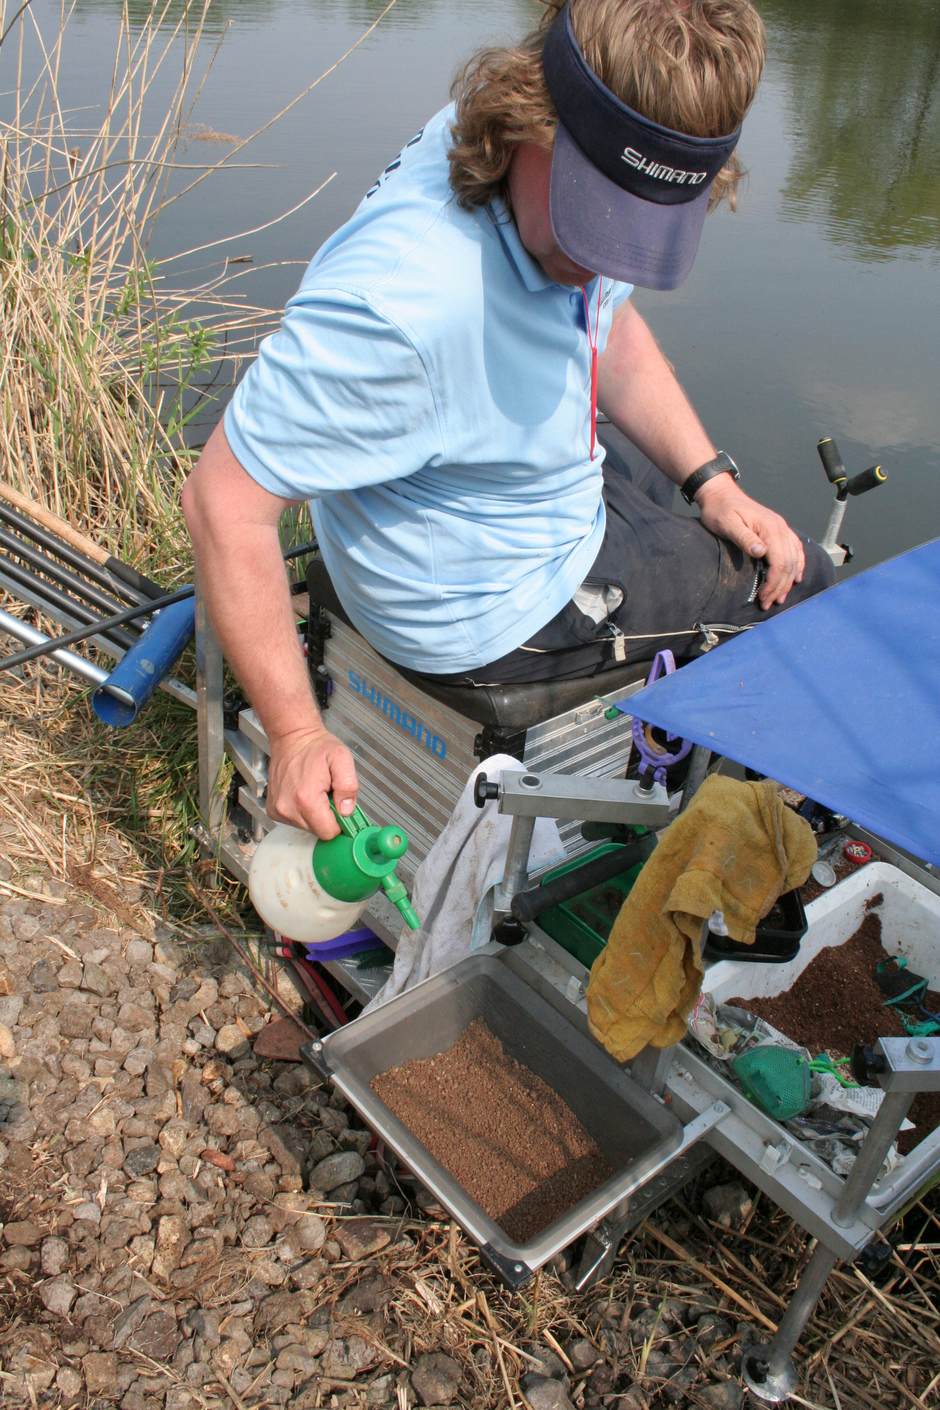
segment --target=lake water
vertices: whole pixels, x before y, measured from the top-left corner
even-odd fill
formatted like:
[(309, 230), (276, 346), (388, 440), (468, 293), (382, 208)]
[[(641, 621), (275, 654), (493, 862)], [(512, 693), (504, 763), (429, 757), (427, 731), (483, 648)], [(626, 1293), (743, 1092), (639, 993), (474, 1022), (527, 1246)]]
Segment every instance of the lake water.
[[(833, 434), (851, 471), (879, 461), (889, 473), (889, 484), (850, 504), (844, 535), (856, 549), (858, 569), (940, 533), (940, 5), (934, 0), (762, 0), (769, 36), (769, 66), (739, 149), (751, 173), (736, 215), (722, 210), (708, 220), (699, 260), (685, 287), (671, 294), (638, 291), (637, 300), (716, 440), (739, 460), (746, 487), (811, 533), (821, 534), (832, 498), (814, 450), (819, 435)], [(253, 169), (223, 171), (170, 210), (154, 238), (154, 253), (165, 254), (264, 226), (336, 172), (326, 190), (290, 218), (259, 233), (230, 240), (223, 252), (254, 259), (242, 291), (255, 302), (282, 307), (319, 242), (347, 216), (379, 171), (430, 114), (445, 102), (455, 68), (477, 45), (508, 40), (530, 26), (539, 10), (528, 0), (398, 0), (374, 30), (339, 67), (236, 159)], [(211, 0), (199, 63), (212, 59), (179, 160), (214, 161), (231, 148), (224, 140), (205, 140), (207, 131), (243, 137), (257, 129), (344, 53), (384, 9), (372, 0)], [(80, 114), (104, 101), (122, 9), (120, 0), (76, 0), (59, 88), (64, 102)], [(157, 110), (179, 68), (180, 46), (153, 88)], [(50, 34), (58, 7), (49, 0), (33, 0), (35, 22)], [(13, 44), (0, 51), (0, 90), (13, 87)], [(151, 6), (128, 0), (132, 26), (144, 21)], [(170, 0), (164, 28), (180, 14)]]

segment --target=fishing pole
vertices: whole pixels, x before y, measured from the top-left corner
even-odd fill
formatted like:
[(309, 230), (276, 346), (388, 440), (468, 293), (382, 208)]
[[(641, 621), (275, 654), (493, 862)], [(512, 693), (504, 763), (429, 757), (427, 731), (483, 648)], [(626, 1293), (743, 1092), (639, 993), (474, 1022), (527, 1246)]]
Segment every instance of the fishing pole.
[[(52, 639), (0, 660), (0, 670), (10, 670), (63, 648), (71, 646), (172, 605), (194, 595), (195, 589), (191, 584), (170, 594), (132, 606), (110, 617), (96, 621), (87, 627), (70, 633), (60, 638)], [(286, 551), (282, 556), (285, 562), (316, 552), (317, 546), (315, 540)]]

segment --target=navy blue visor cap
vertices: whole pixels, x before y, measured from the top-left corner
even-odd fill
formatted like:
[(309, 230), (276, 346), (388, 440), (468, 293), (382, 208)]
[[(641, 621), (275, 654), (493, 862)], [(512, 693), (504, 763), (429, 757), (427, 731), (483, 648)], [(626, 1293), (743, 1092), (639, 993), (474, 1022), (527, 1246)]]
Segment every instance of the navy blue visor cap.
[(716, 138), (693, 137), (654, 123), (618, 99), (591, 70), (574, 35), (567, 4), (546, 34), (543, 56), (544, 76), (558, 115), (550, 184), (550, 213), (555, 238), (562, 251), (579, 266), (608, 277), (661, 291), (678, 287), (690, 272), (699, 244), (712, 182), (733, 153), (741, 130)]

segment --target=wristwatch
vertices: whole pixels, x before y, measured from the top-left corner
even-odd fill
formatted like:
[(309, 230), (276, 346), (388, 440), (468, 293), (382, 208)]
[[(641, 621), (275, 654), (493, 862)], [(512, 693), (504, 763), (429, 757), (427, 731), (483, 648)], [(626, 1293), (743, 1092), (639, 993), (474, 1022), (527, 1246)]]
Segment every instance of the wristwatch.
[(740, 472), (735, 462), (726, 452), (722, 451), (690, 474), (680, 487), (680, 492), (685, 501), (691, 506), (694, 502), (694, 498), (699, 489), (710, 479), (722, 473), (729, 473), (736, 482), (740, 479)]

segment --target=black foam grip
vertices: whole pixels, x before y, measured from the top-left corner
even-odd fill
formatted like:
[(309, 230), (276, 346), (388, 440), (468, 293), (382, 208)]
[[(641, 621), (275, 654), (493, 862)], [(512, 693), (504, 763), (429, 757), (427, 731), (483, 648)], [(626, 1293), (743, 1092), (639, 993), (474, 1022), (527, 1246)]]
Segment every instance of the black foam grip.
[(655, 835), (649, 834), (633, 843), (604, 854), (540, 886), (514, 896), (511, 903), (511, 913), (517, 919), (524, 922), (532, 920), (543, 911), (573, 897), (646, 860), (655, 845)]
[(874, 465), (856, 475), (848, 482), (847, 489), (849, 494), (853, 496), (861, 495), (885, 482), (887, 476), (880, 466)]
[(817, 448), (823, 467), (830, 482), (835, 484), (846, 478), (846, 471), (837, 447), (831, 437), (823, 437), (817, 444)]

